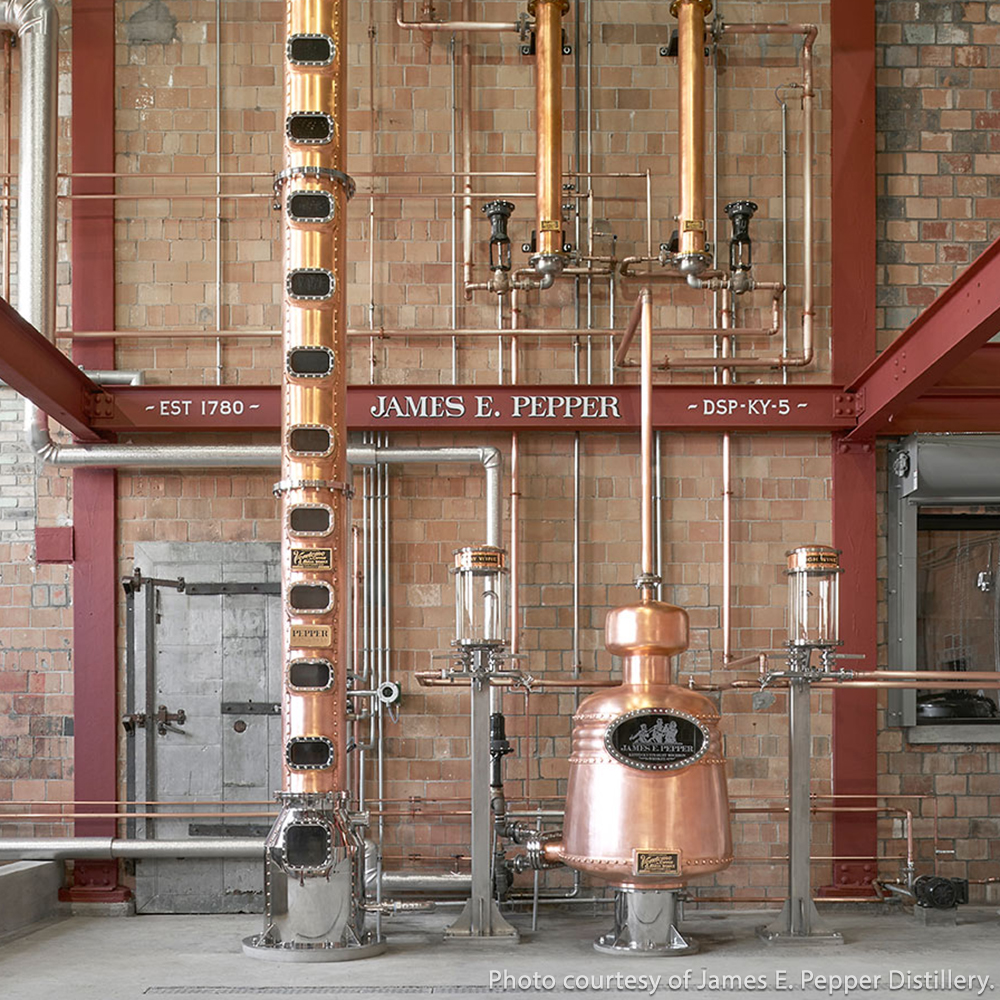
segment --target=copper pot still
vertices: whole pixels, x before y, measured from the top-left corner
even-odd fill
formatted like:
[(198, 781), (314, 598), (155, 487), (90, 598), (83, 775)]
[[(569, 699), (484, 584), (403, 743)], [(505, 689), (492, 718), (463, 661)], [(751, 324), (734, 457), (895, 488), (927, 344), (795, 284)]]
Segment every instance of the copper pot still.
[(606, 649), (623, 658), (623, 684), (599, 691), (582, 701), (575, 715), (563, 839), (546, 847), (547, 857), (605, 880), (618, 888), (659, 890), (682, 888), (689, 879), (727, 869), (733, 858), (726, 776), (718, 709), (709, 697), (671, 683), (670, 658), (688, 648), (688, 614), (682, 608), (650, 599), (610, 611), (606, 624)]

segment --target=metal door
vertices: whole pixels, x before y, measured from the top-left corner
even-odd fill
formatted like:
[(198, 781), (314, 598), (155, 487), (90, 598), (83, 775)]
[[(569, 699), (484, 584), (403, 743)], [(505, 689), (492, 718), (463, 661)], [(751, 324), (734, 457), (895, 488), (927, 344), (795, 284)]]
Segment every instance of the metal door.
[[(129, 783), (137, 800), (177, 803), (155, 807), (156, 812), (189, 814), (172, 818), (135, 820), (135, 836), (162, 839), (266, 835), (274, 790), (280, 785), (280, 600), (279, 546), (275, 543), (144, 543), (135, 545), (132, 611), (127, 715), (137, 716), (131, 725), (135, 779)], [(136, 861), (136, 908), (142, 913), (206, 913), (259, 911), (262, 907), (262, 860), (185, 859)], [(153, 811), (153, 807), (137, 806), (137, 812)]]

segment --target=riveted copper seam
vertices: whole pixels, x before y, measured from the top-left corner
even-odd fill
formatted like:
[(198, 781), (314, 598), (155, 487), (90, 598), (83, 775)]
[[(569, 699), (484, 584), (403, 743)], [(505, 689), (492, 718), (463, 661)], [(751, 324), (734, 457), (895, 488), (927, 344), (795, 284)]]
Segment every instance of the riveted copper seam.
[(678, 19), (679, 116), (680, 174), (680, 200), (678, 224), (680, 255), (702, 255), (706, 253), (705, 186), (704, 170), (705, 150), (705, 18), (713, 5), (707, 0), (679, 0), (672, 8)]
[[(334, 747), (332, 766), (306, 770), (289, 765), (283, 753), (283, 789), (290, 792), (321, 792), (345, 790), (345, 682), (347, 555), (347, 499), (340, 484), (347, 482), (345, 346), (345, 249), (346, 191), (333, 178), (295, 175), (285, 179), (285, 191), (327, 191), (335, 203), (331, 220), (301, 223), (288, 214), (287, 199), (283, 198), (284, 276), (303, 268), (326, 269), (333, 277), (332, 293), (323, 299), (293, 299), (285, 292), (283, 315), (283, 345), (286, 358), (291, 349), (304, 346), (325, 347), (333, 352), (332, 372), (324, 376), (297, 377), (287, 366), (282, 381), (282, 482), (288, 485), (281, 495), (282, 513), (283, 687), (282, 726), (284, 746), (293, 738), (326, 738)], [(323, 34), (333, 41), (333, 57), (328, 65), (297, 65), (285, 62), (285, 122), (300, 113), (324, 113), (334, 124), (329, 141), (304, 144), (285, 136), (283, 168), (316, 167), (344, 172), (346, 164), (345, 129), (345, 9), (343, 3), (326, 0), (288, 0), (287, 34)], [(327, 659), (333, 668), (333, 683), (325, 690), (296, 689), (289, 684), (288, 667), (294, 659)], [(292, 609), (288, 597), (295, 584), (328, 584), (333, 596), (331, 609), (313, 614)], [(292, 532), (290, 513), (298, 505), (323, 505), (331, 510), (332, 530), (324, 534)], [(305, 426), (330, 429), (330, 449), (324, 454), (293, 452), (288, 444), (292, 430)], [(330, 557), (303, 558), (300, 550), (331, 549)], [(312, 568), (297, 568), (303, 561)]]
[(561, 204), (562, 188), (562, 18), (568, 7), (564, 0), (538, 0), (534, 7), (535, 21), (536, 65), (536, 251), (538, 255), (562, 255), (562, 215)]

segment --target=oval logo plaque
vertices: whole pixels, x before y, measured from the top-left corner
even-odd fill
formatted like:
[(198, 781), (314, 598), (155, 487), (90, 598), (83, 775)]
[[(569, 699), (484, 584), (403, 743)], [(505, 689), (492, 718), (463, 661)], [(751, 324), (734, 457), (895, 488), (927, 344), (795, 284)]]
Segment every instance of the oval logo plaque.
[(696, 718), (681, 711), (664, 708), (645, 708), (621, 716), (610, 724), (605, 734), (605, 747), (613, 758), (627, 766), (642, 770), (672, 770), (684, 767), (700, 759), (707, 752), (711, 734)]

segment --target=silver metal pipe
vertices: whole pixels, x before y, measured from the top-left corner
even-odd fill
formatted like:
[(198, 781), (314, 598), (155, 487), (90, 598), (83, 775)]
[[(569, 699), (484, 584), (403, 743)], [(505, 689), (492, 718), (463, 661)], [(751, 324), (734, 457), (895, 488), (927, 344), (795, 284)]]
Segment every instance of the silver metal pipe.
[[(43, 422), (34, 422), (28, 427), (30, 447), (48, 464), (62, 466), (176, 468), (260, 468), (280, 466), (281, 450), (279, 445), (242, 444), (230, 445), (150, 445), (87, 443), (59, 445), (52, 442), (43, 414)], [(452, 447), (426, 449), (348, 445), (347, 454), (348, 462), (357, 465), (371, 465), (377, 462), (396, 463), (434, 463), (463, 462), (483, 464), (487, 479), (487, 544), (502, 546), (501, 516), (502, 508), (501, 487), (503, 460), (499, 449), (490, 446)]]
[[(56, 200), (58, 14), (53, 0), (8, 0), (0, 5), (0, 29), (16, 33), (20, 50), (20, 91), (17, 236), (18, 260), (16, 292), (18, 312), (48, 340), (55, 339)], [(28, 429), (41, 420), (47, 429), (47, 417), (25, 398), (25, 424)]]
[(460, 873), (388, 872), (382, 874), (383, 891), (392, 895), (403, 893), (452, 893), (468, 895), (471, 890), (471, 875)]
[(110, 385), (145, 385), (144, 372), (137, 370), (105, 370), (81, 369), (84, 374), (97, 384)]
[(39, 838), (0, 838), (0, 861), (19, 860), (128, 859), (159, 858), (246, 858), (259, 859), (264, 856), (264, 840), (256, 838), (198, 838), (148, 841), (105, 837), (43, 837)]
[(215, 123), (216, 197), (215, 239), (216, 331), (215, 349), (216, 355), (216, 384), (223, 385), (223, 340), (221, 333), (223, 326), (223, 263), (222, 196), (222, 78), (221, 62), (222, 58), (221, 34), (222, 26), (222, 3), (217, 1), (215, 20), (215, 94), (216, 98)]
[[(788, 115), (787, 102), (779, 96), (778, 98), (781, 108), (781, 217), (782, 239), (782, 284), (788, 289), (788, 180), (787, 176), (788, 160)], [(787, 327), (788, 299), (787, 293), (782, 300), (782, 356), (788, 356), (788, 331)], [(787, 382), (788, 374), (787, 369), (782, 368), (782, 381)]]

